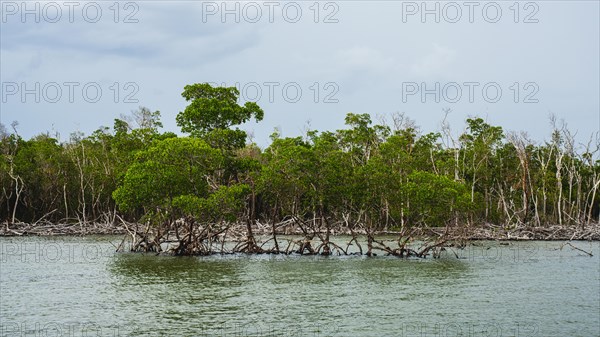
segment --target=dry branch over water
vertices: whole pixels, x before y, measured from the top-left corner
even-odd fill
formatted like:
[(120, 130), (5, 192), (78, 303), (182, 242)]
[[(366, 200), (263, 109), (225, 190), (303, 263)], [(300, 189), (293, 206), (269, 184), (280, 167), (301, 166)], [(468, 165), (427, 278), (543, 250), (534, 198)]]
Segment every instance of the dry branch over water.
[[(438, 257), (441, 251), (447, 247), (463, 248), (472, 240), (560, 240), (565, 241), (578, 240), (600, 240), (600, 225), (595, 225), (584, 228), (569, 228), (558, 226), (543, 228), (520, 228), (508, 229), (491, 225), (486, 228), (468, 229), (464, 227), (454, 228), (416, 228), (399, 231), (373, 232), (360, 225), (351, 230), (341, 228), (323, 230), (314, 225), (318, 222), (312, 221), (313, 225), (305, 223), (301, 226), (294, 226), (287, 223), (271, 225), (257, 223), (249, 233), (245, 224), (198, 227), (183, 223), (159, 230), (152, 230), (147, 226), (123, 223), (128, 233), (117, 250), (123, 251), (165, 253), (177, 255), (202, 255), (235, 253), (268, 254), (331, 255), (362, 255), (373, 256), (379, 254), (401, 257)], [(344, 245), (333, 237), (344, 238)], [(273, 232), (273, 227), (282, 229)], [(361, 241), (366, 243), (366, 247), (361, 246)]]
[[(550, 241), (563, 240), (575, 240), (600, 241), (600, 224), (593, 224), (583, 227), (562, 226), (536, 227), (522, 227), (511, 229), (505, 227), (488, 224), (480, 228), (470, 228), (465, 236), (466, 240), (546, 240)], [(127, 233), (127, 226), (102, 223), (84, 224), (54, 224), (50, 223), (36, 224), (21, 223), (11, 224), (4, 223), (0, 227), (0, 236), (46, 236), (69, 235), (73, 236), (96, 235), (118, 235)], [(228, 229), (230, 240), (238, 241), (247, 235), (242, 225), (231, 225)], [(275, 224), (276, 227), (287, 227), (276, 231), (276, 235), (302, 235), (301, 230), (285, 223)], [(257, 235), (263, 236), (272, 234), (271, 224), (259, 224), (254, 231)], [(364, 231), (345, 230), (341, 229), (331, 231), (333, 236), (343, 235), (347, 236), (360, 235), (366, 235)], [(424, 228), (417, 231), (417, 236), (422, 236), (426, 233), (434, 233), (439, 236), (444, 229), (436, 228)], [(398, 231), (378, 231), (375, 235), (397, 235)], [(139, 228), (143, 225), (128, 224), (133, 228)]]
[[(130, 223), (119, 217), (120, 225), (95, 223), (81, 224), (55, 224), (47, 223), (29, 224), (23, 223), (9, 224), (5, 223), (0, 229), (0, 236), (109, 235), (126, 234), (116, 251), (171, 254), (176, 255), (204, 255), (242, 253), (252, 254), (345, 255), (365, 255), (369, 256), (386, 255), (401, 257), (437, 257), (445, 247), (463, 248), (473, 240), (494, 240), (498, 241), (515, 240), (536, 240), (565, 241), (564, 245), (580, 250), (569, 243), (573, 240), (600, 240), (600, 225), (595, 224), (584, 227), (567, 227), (563, 226), (506, 228), (489, 224), (479, 228), (455, 227), (437, 228), (427, 227), (401, 231), (381, 231), (371, 232), (363, 225), (358, 225), (352, 229), (344, 228), (341, 222), (327, 231), (318, 228), (316, 221), (299, 225), (294, 221), (285, 221), (275, 224), (261, 223), (257, 221), (249, 232), (247, 223), (225, 223), (202, 226), (181, 219), (167, 226), (156, 227), (137, 223)], [(590, 252), (582, 251), (590, 256)]]
[(501, 226), (487, 225), (480, 228), (475, 228), (471, 229), (468, 238), (470, 240), (548, 240), (552, 241), (557, 240), (591, 240), (596, 241), (600, 240), (600, 225), (596, 223), (585, 226), (563, 226), (557, 225), (545, 227), (523, 226), (519, 226), (515, 228), (509, 229)]
[(125, 230), (123, 227), (105, 223), (72, 224), (60, 223), (56, 224), (48, 223), (42, 223), (34, 224), (22, 223), (8, 224), (6, 223), (1, 225), (0, 230), (0, 236), (45, 236), (68, 235), (73, 236), (96, 235), (115, 235), (124, 234)]

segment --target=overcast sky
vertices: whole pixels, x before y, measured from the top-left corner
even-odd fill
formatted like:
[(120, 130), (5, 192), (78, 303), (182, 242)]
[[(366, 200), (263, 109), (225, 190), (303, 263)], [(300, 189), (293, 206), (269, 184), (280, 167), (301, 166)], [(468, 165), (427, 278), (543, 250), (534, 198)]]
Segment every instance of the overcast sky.
[(263, 122), (244, 125), (259, 145), (267, 145), (273, 128), (280, 128), (285, 136), (300, 135), (309, 123), (311, 129), (332, 130), (343, 127), (345, 113), (370, 113), (377, 122), (378, 116), (403, 111), (427, 132), (438, 130), (446, 108), (453, 110), (448, 117), (455, 132), (462, 131), (465, 117), (479, 116), (508, 130), (525, 131), (538, 142), (548, 138), (550, 113), (565, 120), (583, 142), (600, 129), (599, 1), (470, 2), (427, 2), (425, 9), (420, 2), (380, 1), (213, 2), (187, 1), (79, 2), (27, 2), (24, 9), (22, 2), (1, 1), (1, 70), (2, 94), (0, 121), (7, 126), (17, 119), (19, 132), (25, 139), (42, 132), (58, 133), (64, 142), (74, 130), (89, 133), (140, 106), (161, 111), (166, 131), (179, 131), (174, 118), (187, 104), (180, 94), (186, 84), (209, 82), (241, 87), (243, 100), (257, 100), (266, 113)]

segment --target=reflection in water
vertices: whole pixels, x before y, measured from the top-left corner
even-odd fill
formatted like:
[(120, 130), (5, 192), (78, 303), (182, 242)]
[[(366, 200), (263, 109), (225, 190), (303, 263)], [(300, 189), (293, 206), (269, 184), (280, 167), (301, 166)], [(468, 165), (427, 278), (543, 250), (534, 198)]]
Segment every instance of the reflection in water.
[[(241, 265), (232, 260), (222, 257), (201, 258), (195, 257), (178, 257), (135, 254), (116, 254), (108, 269), (114, 276), (113, 288), (119, 298), (125, 302), (130, 301), (132, 293), (141, 297), (134, 300), (143, 310), (124, 324), (129, 327), (135, 327), (128, 330), (131, 335), (178, 335), (185, 334), (189, 331), (203, 331), (198, 335), (210, 335), (222, 326), (231, 313), (238, 312), (240, 308), (235, 299), (242, 295), (240, 288), (243, 282), (240, 277)], [(138, 324), (141, 322), (167, 322), (162, 326), (156, 327), (152, 330), (147, 330), (147, 324)]]
[(358, 263), (358, 268), (354, 269), (356, 276), (368, 283), (374, 282), (378, 284), (400, 283), (407, 284), (426, 281), (441, 281), (450, 283), (454, 283), (469, 277), (469, 268), (463, 261), (446, 259), (435, 260), (429, 259), (425, 260), (419, 259), (400, 259), (392, 257), (388, 258), (373, 259), (365, 258)]
[(163, 256), (123, 253), (125, 254), (116, 254), (109, 267), (109, 271), (118, 276), (130, 278), (137, 282), (148, 283), (156, 282), (165, 283), (182, 282), (200, 280), (206, 283), (219, 282), (219, 280), (235, 278), (235, 274), (239, 272), (239, 267), (225, 259), (214, 258), (212, 259), (202, 259), (195, 257), (183, 257)]

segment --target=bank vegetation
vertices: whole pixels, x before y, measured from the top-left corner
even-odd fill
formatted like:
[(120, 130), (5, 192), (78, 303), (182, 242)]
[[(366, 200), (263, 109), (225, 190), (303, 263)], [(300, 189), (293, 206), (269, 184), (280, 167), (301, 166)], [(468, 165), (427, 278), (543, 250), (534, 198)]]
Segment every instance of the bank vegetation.
[[(548, 140), (538, 144), (524, 133), (508, 132), (479, 118), (468, 118), (461, 132), (455, 132), (443, 120), (439, 131), (426, 133), (401, 113), (375, 124), (368, 114), (347, 114), (344, 129), (329, 131), (308, 130), (302, 137), (285, 137), (275, 130), (269, 146), (261, 150), (238, 126), (263, 119), (263, 110), (254, 102), (239, 103), (239, 92), (234, 88), (211, 87), (207, 84), (186, 85), (182, 96), (190, 103), (176, 118), (184, 137), (161, 130), (160, 112), (142, 108), (114, 121), (113, 128), (103, 127), (88, 136), (76, 132), (64, 143), (47, 133), (26, 140), (19, 137), (17, 124), (0, 128), (0, 214), (2, 235), (124, 233), (128, 241), (127, 250), (188, 255), (201, 255), (230, 252), (247, 253), (347, 254), (349, 245), (359, 245), (360, 254), (372, 255), (375, 251), (396, 256), (431, 256), (447, 245), (463, 246), (467, 239), (599, 239), (600, 138), (596, 135), (580, 144), (565, 124), (550, 117)], [(347, 246), (332, 242), (332, 235), (349, 234)], [(393, 243), (379, 239), (383, 233), (397, 238)], [(297, 239), (290, 239), (283, 234), (295, 234)], [(365, 239), (364, 248), (359, 242), (359, 236)]]

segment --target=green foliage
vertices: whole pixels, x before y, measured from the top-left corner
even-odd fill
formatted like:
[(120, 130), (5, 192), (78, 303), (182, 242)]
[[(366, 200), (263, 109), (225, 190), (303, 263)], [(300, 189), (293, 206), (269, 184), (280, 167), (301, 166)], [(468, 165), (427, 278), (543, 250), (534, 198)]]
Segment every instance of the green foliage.
[(262, 168), (258, 184), (258, 190), (264, 195), (266, 199), (275, 204), (276, 210), (273, 211), (282, 216), (285, 214), (300, 214), (304, 212), (302, 202), (305, 196), (311, 192), (311, 167), (313, 156), (310, 146), (300, 138), (296, 138), (287, 138), (275, 139), (271, 146), (265, 150), (264, 156), (266, 161)]
[(112, 195), (121, 210), (128, 211), (143, 208), (144, 219), (158, 224), (167, 218), (188, 217), (194, 218), (197, 223), (208, 223), (222, 221), (232, 221), (243, 212), (246, 198), (250, 192), (250, 187), (242, 183), (229, 186), (218, 185), (227, 161), (221, 151), (211, 146), (202, 139), (189, 138), (169, 138), (158, 142), (146, 150), (138, 153), (136, 160), (129, 168), (122, 183)]
[(122, 185), (117, 188), (112, 195), (120, 208), (125, 211), (132, 210), (139, 208), (154, 209), (164, 207), (169, 207), (174, 198), (184, 195), (193, 195), (199, 197), (206, 197), (209, 192), (209, 181), (222, 167), (224, 159), (219, 151), (211, 147), (204, 140), (193, 138), (170, 138), (158, 142), (148, 149), (139, 153), (136, 160), (127, 171)]
[(184, 111), (179, 113), (176, 118), (178, 126), (182, 127), (182, 131), (197, 137), (203, 136), (214, 130), (222, 129), (227, 129), (233, 126), (245, 123), (253, 117), (258, 121), (263, 120), (264, 112), (255, 102), (247, 102), (242, 106), (238, 105), (239, 91), (234, 87), (213, 87), (206, 83), (200, 84), (186, 85), (182, 94), (186, 101), (191, 102)]
[(247, 137), (246, 132), (238, 129), (230, 130), (232, 129), (215, 129), (205, 134), (204, 139), (212, 146), (216, 148), (227, 150), (231, 150), (243, 148), (245, 146), (246, 138)]
[(410, 207), (406, 207), (406, 212), (412, 221), (416, 224), (434, 226), (440, 226), (444, 225), (458, 217), (465, 218), (469, 213), (471, 206), (469, 190), (464, 184), (454, 181), (447, 177), (421, 171), (414, 171), (408, 177), (408, 181), (403, 187), (410, 202)]
[(183, 195), (173, 198), (172, 205), (176, 213), (180, 216), (185, 217), (185, 216), (192, 217), (201, 223), (215, 223), (221, 221), (227, 221), (232, 222), (236, 221), (244, 210), (246, 197), (249, 195), (251, 190), (249, 186), (244, 184), (229, 186), (221, 186), (206, 198), (202, 198), (195, 195)]
[(214, 88), (207, 84), (193, 84), (185, 87), (182, 95), (190, 104), (177, 115), (177, 125), (192, 136), (179, 138), (172, 132), (161, 133), (160, 112), (141, 107), (130, 115), (115, 119), (113, 128), (101, 127), (89, 136), (77, 132), (65, 143), (45, 133), (26, 140), (0, 126), (0, 220), (19, 221), (110, 221), (116, 212), (130, 221), (172, 222), (180, 218), (190, 218), (201, 224), (257, 219), (273, 222), (292, 217), (308, 222), (320, 219), (321, 223), (361, 223), (369, 230), (471, 223), (523, 224), (547, 225), (556, 223), (581, 224), (598, 220), (600, 205), (600, 162), (592, 145), (579, 154), (573, 139), (565, 129), (553, 129), (549, 143), (537, 145), (512, 133), (505, 135), (501, 127), (489, 125), (481, 118), (467, 119), (465, 132), (456, 139), (447, 133), (421, 133), (415, 125), (396, 126), (394, 130), (385, 125), (374, 125), (369, 114), (347, 114), (345, 129), (324, 132), (308, 131), (305, 137), (286, 138), (276, 131), (271, 138), (272, 142), (264, 151), (254, 144), (246, 144), (246, 133), (236, 127), (252, 119), (260, 121), (265, 113), (254, 103), (238, 104), (239, 92), (234, 88)]

